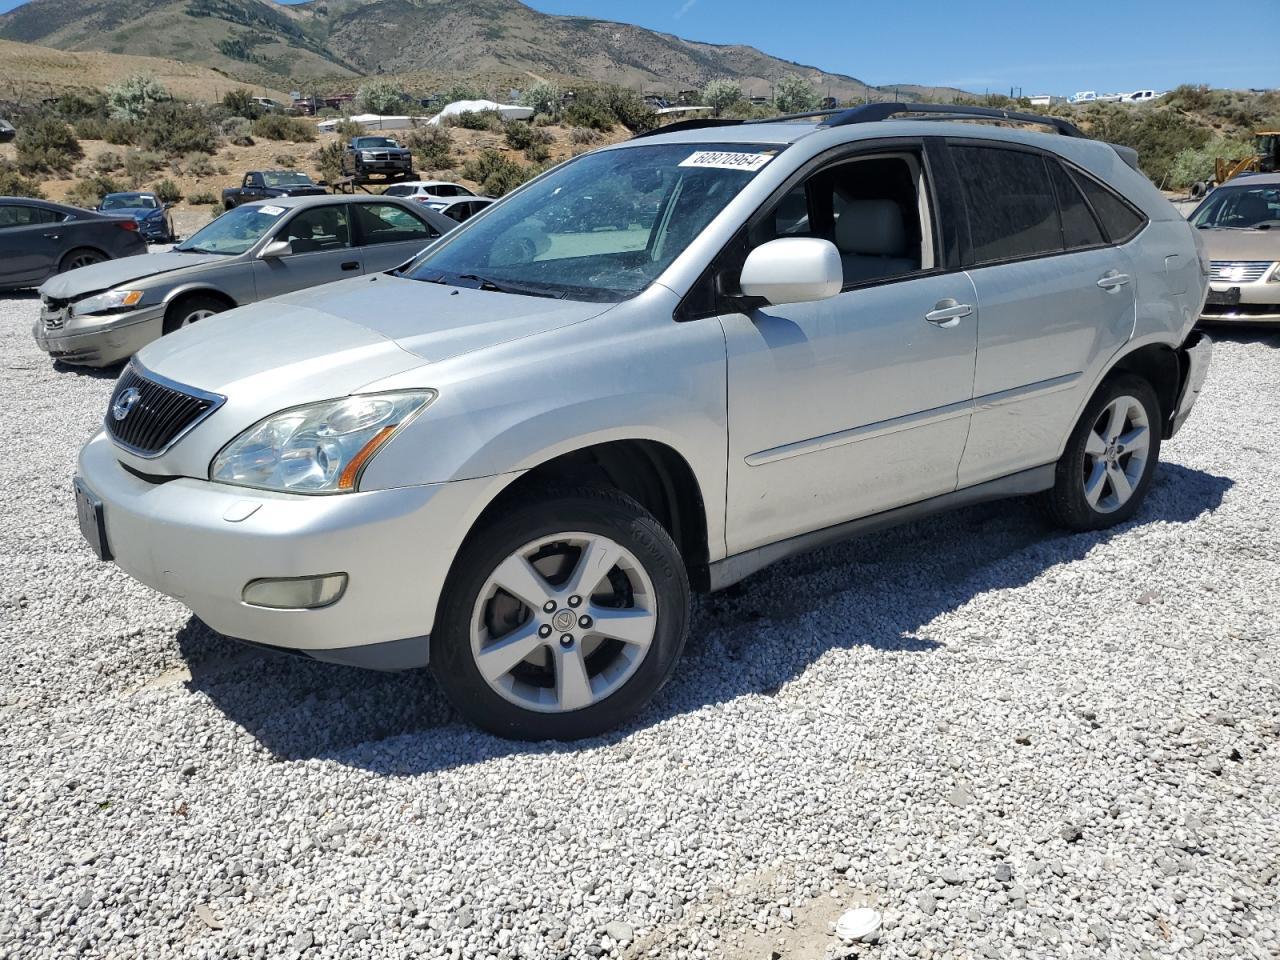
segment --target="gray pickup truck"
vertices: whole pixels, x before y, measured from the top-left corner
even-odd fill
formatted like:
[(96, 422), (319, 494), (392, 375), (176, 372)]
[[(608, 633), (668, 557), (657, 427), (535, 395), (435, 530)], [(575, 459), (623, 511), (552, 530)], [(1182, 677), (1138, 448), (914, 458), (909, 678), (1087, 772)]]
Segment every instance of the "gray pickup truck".
[(341, 166), (344, 175), (352, 176), (359, 180), (373, 174), (378, 174), (396, 177), (413, 173), (412, 152), (393, 139), (383, 136), (358, 136), (353, 138), (342, 155)]
[(326, 191), (323, 186), (315, 183), (307, 174), (291, 170), (273, 170), (269, 171), (253, 171), (246, 173), (241, 186), (224, 189), (222, 194), (224, 210), (230, 210), (242, 204), (262, 200), (296, 196), (324, 195)]

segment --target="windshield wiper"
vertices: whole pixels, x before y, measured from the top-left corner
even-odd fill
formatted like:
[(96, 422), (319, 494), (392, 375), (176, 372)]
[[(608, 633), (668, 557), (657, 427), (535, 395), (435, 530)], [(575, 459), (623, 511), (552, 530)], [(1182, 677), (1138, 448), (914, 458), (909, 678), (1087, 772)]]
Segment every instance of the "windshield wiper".
[(196, 246), (198, 247), (173, 247), (174, 252), (191, 252), (201, 254), (224, 255), (235, 255), (227, 251), (223, 251), (210, 249)]
[(455, 279), (475, 281), (478, 285), (478, 289), (495, 292), (501, 292), (511, 294), (526, 295), (557, 299), (564, 299), (565, 293), (540, 288), (508, 283), (500, 283), (490, 278), (474, 274), (457, 274)]

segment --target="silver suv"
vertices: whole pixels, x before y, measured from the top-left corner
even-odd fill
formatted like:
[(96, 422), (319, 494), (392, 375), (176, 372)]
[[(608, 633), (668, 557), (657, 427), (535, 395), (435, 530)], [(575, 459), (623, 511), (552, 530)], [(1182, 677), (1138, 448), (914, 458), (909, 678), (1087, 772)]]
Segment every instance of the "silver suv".
[(1052, 521), (1075, 531), (1102, 528), (1130, 519), (1148, 491), (1161, 446), (1186, 419), (1205, 375), (1211, 344), (1193, 331), (1209, 283), (1193, 230), (1119, 149), (1086, 139), (1062, 120), (1053, 134), (970, 122), (916, 108), (874, 106), (781, 122), (691, 121), (565, 162), (505, 198), (392, 273), (360, 277), (233, 310), (147, 346), (121, 374), (101, 431), (82, 450), (75, 486), (82, 528), (95, 550), (227, 635), (329, 661), (385, 669), (430, 666), (459, 711), (488, 730), (518, 738), (574, 738), (597, 734), (635, 715), (673, 673), (685, 639), (692, 590), (718, 590), (781, 558), (871, 529), (991, 498), (1036, 494)]

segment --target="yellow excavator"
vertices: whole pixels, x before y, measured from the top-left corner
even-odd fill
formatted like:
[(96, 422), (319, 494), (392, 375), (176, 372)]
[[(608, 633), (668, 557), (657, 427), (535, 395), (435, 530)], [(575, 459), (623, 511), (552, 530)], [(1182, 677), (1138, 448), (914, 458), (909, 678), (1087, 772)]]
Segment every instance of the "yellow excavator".
[(1219, 157), (1215, 161), (1215, 174), (1213, 179), (1194, 183), (1191, 188), (1191, 196), (1198, 199), (1215, 187), (1243, 174), (1280, 172), (1280, 131), (1259, 131), (1254, 134), (1255, 153), (1238, 161)]

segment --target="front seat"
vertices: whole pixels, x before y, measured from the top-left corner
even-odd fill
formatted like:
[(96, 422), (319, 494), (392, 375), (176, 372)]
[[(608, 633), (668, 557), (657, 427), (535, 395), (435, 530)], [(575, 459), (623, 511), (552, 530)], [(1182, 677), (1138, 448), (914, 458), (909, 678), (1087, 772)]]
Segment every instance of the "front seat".
[(1249, 193), (1240, 198), (1237, 204), (1234, 217), (1244, 225), (1252, 225), (1274, 219), (1274, 215), (1270, 205), (1261, 193)]
[(845, 283), (856, 283), (910, 273), (918, 268), (918, 260), (909, 254), (903, 217), (899, 205), (891, 199), (861, 199), (848, 202), (835, 224), (836, 245), (841, 255)]

